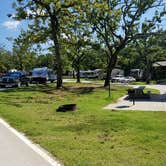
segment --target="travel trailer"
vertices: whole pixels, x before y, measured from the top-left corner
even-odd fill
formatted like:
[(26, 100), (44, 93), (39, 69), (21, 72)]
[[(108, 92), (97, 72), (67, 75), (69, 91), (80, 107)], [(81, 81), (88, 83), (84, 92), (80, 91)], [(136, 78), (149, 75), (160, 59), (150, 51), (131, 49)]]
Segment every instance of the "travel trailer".
[(144, 73), (142, 69), (131, 69), (130, 72), (130, 76), (134, 77), (136, 80), (140, 80), (144, 78), (143, 77)]
[(116, 68), (114, 68), (111, 73), (111, 78), (118, 76), (116, 75), (120, 75), (124, 76), (124, 70)]
[(102, 79), (104, 75), (103, 71), (101, 70), (103, 69), (96, 69), (94, 70), (80, 71), (80, 77), (83, 78), (95, 78)]
[(53, 70), (46, 67), (41, 67), (43, 68), (34, 68), (32, 71), (32, 75), (31, 82), (34, 83), (46, 83), (47, 81), (54, 82), (56, 79), (56, 75), (55, 75)]

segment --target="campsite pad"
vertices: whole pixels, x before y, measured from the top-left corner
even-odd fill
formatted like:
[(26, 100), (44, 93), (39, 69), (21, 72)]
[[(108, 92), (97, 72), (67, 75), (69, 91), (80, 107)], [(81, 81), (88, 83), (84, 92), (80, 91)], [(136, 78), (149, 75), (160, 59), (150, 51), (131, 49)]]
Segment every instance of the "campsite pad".
[(105, 107), (104, 108), (104, 109), (115, 110), (132, 110), (149, 111), (166, 111), (166, 94), (158, 94), (160, 95), (155, 94), (151, 94), (151, 98), (149, 99), (138, 99), (135, 101), (135, 105), (134, 106), (132, 100), (129, 100), (127, 96), (125, 96), (119, 99), (117, 103), (111, 104)]

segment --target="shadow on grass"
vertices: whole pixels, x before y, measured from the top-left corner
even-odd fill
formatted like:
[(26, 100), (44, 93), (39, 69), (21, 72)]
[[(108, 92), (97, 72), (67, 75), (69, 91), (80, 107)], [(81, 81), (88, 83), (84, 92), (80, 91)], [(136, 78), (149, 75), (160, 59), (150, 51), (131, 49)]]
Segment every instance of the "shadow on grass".
[[(43, 84), (39, 85), (32, 85), (28, 87), (13, 88), (9, 88), (2, 91), (0, 93), (3, 92), (7, 93), (16, 92), (39, 92), (47, 94), (53, 94), (57, 91), (60, 92), (61, 91), (67, 91), (77, 94), (86, 94), (94, 92), (94, 90), (108, 90), (108, 87), (98, 86), (91, 84), (92, 85), (87, 84), (89, 85), (84, 84), (84, 85), (82, 84), (70, 86), (71, 85), (67, 86), (64, 86), (60, 89), (57, 90), (56, 88), (56, 86), (52, 84)], [(120, 88), (113, 86), (115, 87), (111, 87), (111, 91), (116, 91)]]
[[(3, 90), (2, 92), (8, 93), (15, 92), (42, 92), (47, 94), (51, 94), (57, 90), (56, 87), (48, 84), (46, 85), (35, 85), (27, 87), (13, 88), (8, 88)], [(92, 92), (95, 88), (96, 87), (69, 87), (71, 86), (67, 87), (68, 86), (64, 87), (58, 90), (59, 91), (68, 91), (77, 93), (84, 94)]]
[(95, 87), (74, 87), (76, 88), (70, 87), (63, 87), (64, 90), (67, 91), (71, 92), (75, 94), (86, 94), (90, 93), (94, 91)]
[(0, 104), (3, 104), (9, 106), (13, 106), (21, 108), (22, 107), (21, 103), (17, 102), (15, 102), (11, 101), (11, 98), (5, 97), (7, 98), (0, 99)]
[(34, 85), (27, 87), (13, 88), (9, 88), (2, 91), (3, 92), (7, 93), (16, 92), (38, 92), (49, 93), (47, 94), (54, 92), (52, 91), (56, 90), (56, 87), (49, 85)]

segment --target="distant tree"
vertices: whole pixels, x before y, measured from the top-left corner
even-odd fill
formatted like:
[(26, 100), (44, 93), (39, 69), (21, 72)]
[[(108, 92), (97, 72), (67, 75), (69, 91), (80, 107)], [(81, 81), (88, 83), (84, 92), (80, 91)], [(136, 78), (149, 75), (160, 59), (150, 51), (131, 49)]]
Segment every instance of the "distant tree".
[[(69, 59), (71, 62), (72, 67), (73, 67), (77, 74), (76, 75), (77, 83), (80, 83), (80, 71), (81, 63), (86, 57), (86, 53), (89, 48), (91, 44), (91, 40), (90, 35), (88, 28), (88, 24), (84, 23), (84, 17), (81, 15), (79, 15), (80, 13), (76, 11), (75, 12), (77, 13), (77, 17), (75, 17), (74, 22), (74, 24), (70, 24), (70, 25), (67, 30), (67, 32), (64, 37), (63, 42), (64, 40), (64, 47), (67, 49), (65, 49), (68, 54)], [(67, 34), (69, 35), (66, 35)]]
[(134, 43), (131, 43), (125, 47), (119, 54), (119, 56), (117, 62), (117, 66), (119, 66), (124, 70), (126, 75), (129, 75), (130, 74), (130, 70), (133, 69), (140, 68), (142, 69), (144, 65), (144, 62), (142, 56), (141, 58), (138, 52), (135, 47)]
[(38, 55), (36, 58), (35, 65), (37, 67), (41, 67), (45, 66), (51, 68), (52, 70), (54, 66), (53, 59), (54, 58), (53, 54), (49, 53), (46, 53), (42, 55)]
[(95, 49), (93, 47), (87, 51), (86, 54), (86, 58), (83, 59), (82, 63), (82, 67), (84, 70), (88, 70), (88, 69), (92, 70), (97, 69), (101, 69), (105, 70), (107, 63), (107, 59), (103, 50), (99, 47)]
[[(108, 0), (106, 1), (90, 1), (88, 6), (86, 3), (82, 8), (86, 11), (87, 20), (91, 25), (92, 30), (96, 33), (96, 37), (102, 44), (106, 48), (108, 57), (107, 73), (105, 81), (105, 86), (109, 85), (111, 72), (115, 66), (117, 62), (119, 53), (124, 49), (126, 45), (133, 41), (135, 38), (139, 36), (138, 34), (140, 33), (139, 28), (142, 23), (140, 21), (143, 15), (150, 9), (158, 7), (163, 9), (164, 7), (164, 0), (146, 0), (142, 1), (134, 0)], [(150, 22), (147, 25), (149, 28), (155, 25), (156, 22), (161, 21), (160, 17), (164, 16), (165, 12), (166, 11), (159, 13), (158, 11), (154, 17), (152, 16), (148, 21)]]
[[(160, 30), (153, 33), (147, 32), (145, 33), (150, 35), (143, 35), (138, 38), (128, 45), (121, 51), (119, 55), (118, 61), (117, 63), (124, 69), (128, 75), (130, 70), (132, 68), (139, 68), (144, 70), (145, 72), (145, 79), (148, 83), (153, 71), (153, 63), (157, 61), (166, 61), (166, 42), (165, 44), (166, 38), (166, 32), (162, 30)], [(149, 27), (148, 30), (149, 31), (150, 31)], [(141, 31), (143, 32), (145, 29)]]
[(31, 41), (30, 43), (28, 40), (28, 38), (24, 37), (27, 35), (25, 31), (22, 31), (18, 38), (14, 40), (13, 45), (13, 56), (14, 60), (13, 62), (15, 63), (15, 67), (20, 70), (28, 70), (32, 69), (32, 68), (35, 64), (35, 57), (36, 55), (32, 47)]
[(160, 60), (165, 59), (166, 61), (166, 56), (164, 55), (164, 51), (166, 54), (166, 46), (163, 45), (166, 39), (166, 32), (162, 31), (159, 31), (155, 33), (154, 34), (149, 32), (150, 30), (150, 29), (146, 27), (146, 23), (142, 28), (142, 32), (152, 34), (150, 35), (144, 35), (140, 38), (135, 41), (135, 47), (138, 53), (139, 53), (139, 57), (143, 60), (144, 64), (143, 68), (145, 71), (145, 79), (148, 84), (150, 80), (151, 80), (153, 68), (153, 63), (157, 61), (162, 61)]
[(12, 56), (12, 53), (6, 50), (5, 48), (1, 47), (0, 48), (0, 73), (2, 73), (6, 72), (10, 69), (14, 67)]

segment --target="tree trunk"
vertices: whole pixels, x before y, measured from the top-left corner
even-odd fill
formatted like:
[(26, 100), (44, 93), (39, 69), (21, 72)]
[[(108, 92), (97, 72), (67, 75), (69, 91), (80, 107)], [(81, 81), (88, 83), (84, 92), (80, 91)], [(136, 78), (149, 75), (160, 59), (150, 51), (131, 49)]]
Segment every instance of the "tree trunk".
[(76, 74), (77, 78), (77, 81), (75, 82), (80, 83), (80, 66), (78, 62), (77, 67), (77, 76)]
[(109, 57), (108, 61), (107, 72), (105, 80), (104, 87), (109, 86), (110, 84), (111, 73), (116, 64), (119, 52), (125, 47), (127, 40), (127, 38), (125, 38), (121, 43), (119, 46), (119, 48), (118, 46), (113, 54), (112, 55), (112, 50), (109, 45), (109, 43), (107, 43), (107, 45), (110, 51), (109, 54), (110, 59)]
[(72, 72), (73, 80), (75, 77), (75, 70), (73, 70)]
[(58, 34), (58, 21), (56, 17), (52, 17), (51, 20), (52, 33), (53, 37), (54, 47), (55, 51), (55, 55), (57, 66), (57, 89), (61, 88), (62, 86), (62, 61), (61, 56), (59, 51), (59, 47)]
[(112, 55), (109, 61), (107, 68), (107, 72), (105, 80), (104, 87), (110, 86), (109, 85), (110, 83), (111, 73), (116, 64), (117, 60), (117, 54), (113, 54), (115, 55)]
[(19, 70), (23, 71), (21, 70), (23, 70), (23, 66), (22, 57), (19, 57), (19, 63), (18, 61), (19, 65)]
[(19, 65), (19, 70), (23, 71), (21, 70), (23, 70), (23, 65), (21, 61)]
[(151, 79), (151, 73), (152, 71), (149, 59), (148, 58), (147, 56), (146, 59), (146, 83), (149, 84)]
[(59, 50), (59, 46), (57, 38), (56, 38), (54, 42), (55, 47), (55, 51), (57, 64), (57, 89), (61, 88), (62, 86), (62, 62)]

